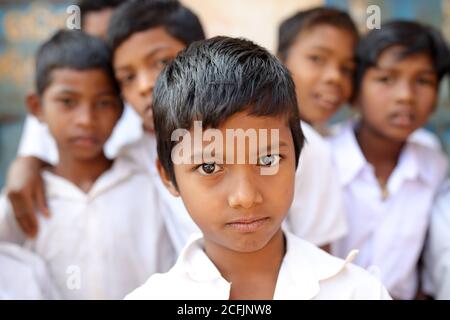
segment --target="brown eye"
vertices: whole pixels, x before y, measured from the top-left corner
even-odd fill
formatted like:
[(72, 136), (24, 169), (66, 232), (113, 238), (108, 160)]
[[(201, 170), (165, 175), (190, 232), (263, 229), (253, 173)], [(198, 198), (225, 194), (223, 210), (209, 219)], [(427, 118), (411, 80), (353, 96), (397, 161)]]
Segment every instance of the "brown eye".
[(261, 166), (269, 166), (267, 167), (273, 166), (278, 164), (281, 158), (280, 155), (273, 154), (275, 155), (269, 155), (263, 156), (258, 159), (258, 165)]
[(217, 164), (213, 162), (214, 163), (204, 163), (199, 166), (197, 170), (200, 174), (205, 175), (211, 175), (219, 171), (220, 169), (220, 168)]

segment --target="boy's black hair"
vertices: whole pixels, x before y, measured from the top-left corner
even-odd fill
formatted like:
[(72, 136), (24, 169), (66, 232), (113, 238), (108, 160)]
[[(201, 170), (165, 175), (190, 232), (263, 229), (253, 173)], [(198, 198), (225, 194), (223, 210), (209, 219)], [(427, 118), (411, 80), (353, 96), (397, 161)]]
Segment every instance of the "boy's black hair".
[(282, 61), (286, 60), (288, 56), (289, 50), (295, 41), (300, 32), (307, 30), (319, 25), (330, 25), (350, 32), (354, 37), (356, 41), (359, 39), (359, 34), (355, 24), (347, 12), (331, 7), (318, 7), (299, 12), (283, 21), (280, 26), (278, 32), (278, 45), (277, 54)]
[(87, 14), (93, 12), (97, 12), (106, 9), (112, 9), (116, 8), (127, 0), (79, 0), (76, 5), (80, 8), (81, 20), (81, 24), (84, 25), (84, 21)]
[(116, 9), (111, 18), (107, 36), (107, 40), (112, 52), (126, 40), (135, 33), (158, 27), (162, 27), (172, 36), (186, 45), (186, 46), (195, 41), (205, 39), (205, 35), (201, 24), (197, 16), (191, 11), (175, 0), (130, 0), (125, 3)]
[(180, 53), (161, 73), (155, 85), (153, 93), (153, 109), (158, 155), (160, 161), (172, 182), (176, 185), (171, 152), (177, 142), (171, 141), (172, 132), (177, 129), (182, 128), (189, 130), (193, 125), (193, 121), (201, 120), (203, 128), (216, 128), (234, 114), (243, 111), (248, 111), (250, 115), (261, 116), (282, 116), (286, 117), (291, 130), (295, 149), (297, 165), (304, 138), (300, 125), (297, 102), (294, 84), (289, 72), (280, 61), (265, 49), (247, 40), (225, 37), (215, 37), (208, 40), (200, 41), (194, 43)]
[(394, 46), (399, 46), (404, 48), (398, 58), (400, 60), (417, 53), (424, 53), (429, 55), (433, 63), (434, 69), (440, 81), (445, 74), (449, 71), (450, 65), (450, 51), (443, 37), (439, 31), (430, 26), (427, 26), (417, 22), (396, 20), (382, 24), (381, 29), (374, 29), (361, 39), (357, 47), (356, 52), (357, 67), (355, 75), (355, 93), (358, 92), (363, 78), (368, 69), (377, 65), (378, 60), (383, 51)]
[(102, 40), (77, 30), (59, 30), (52, 37), (40, 46), (36, 55), (36, 88), (37, 92), (41, 97), (52, 80), (52, 71), (56, 69), (68, 68), (78, 70), (99, 69), (103, 70), (110, 79), (115, 91), (119, 96), (120, 92), (119, 87), (115, 79), (108, 48)]

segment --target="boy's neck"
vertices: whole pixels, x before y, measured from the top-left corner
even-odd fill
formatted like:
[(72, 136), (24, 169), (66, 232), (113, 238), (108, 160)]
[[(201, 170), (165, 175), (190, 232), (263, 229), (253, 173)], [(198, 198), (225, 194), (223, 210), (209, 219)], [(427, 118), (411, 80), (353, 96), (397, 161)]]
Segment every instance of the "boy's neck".
[(374, 166), (376, 176), (380, 184), (382, 185), (386, 184), (390, 175), (396, 166), (402, 150), (406, 142), (398, 142), (375, 133), (375, 132), (366, 126), (361, 124), (355, 128), (355, 133), (357, 141), (367, 161)]
[(70, 181), (80, 188), (83, 191), (87, 193), (91, 188), (100, 175), (110, 168), (113, 162), (112, 160), (107, 159), (103, 152), (93, 159), (83, 160), (77, 159), (68, 155), (65, 155), (64, 152), (60, 152), (59, 163), (51, 170), (56, 174)]
[(234, 251), (209, 241), (205, 240), (205, 252), (219, 270), (221, 274), (231, 285), (230, 299), (272, 299), (274, 294), (278, 275), (285, 252), (285, 241), (283, 233), (280, 228), (265, 247), (255, 252), (245, 253)]

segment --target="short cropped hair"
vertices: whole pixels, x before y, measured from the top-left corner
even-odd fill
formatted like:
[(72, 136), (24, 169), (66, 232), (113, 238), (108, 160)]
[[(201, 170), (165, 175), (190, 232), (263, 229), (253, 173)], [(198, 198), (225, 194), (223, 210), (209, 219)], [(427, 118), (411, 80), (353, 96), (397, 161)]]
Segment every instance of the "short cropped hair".
[(329, 25), (348, 31), (355, 38), (355, 42), (357, 42), (359, 38), (359, 34), (355, 24), (347, 12), (330, 7), (318, 7), (299, 12), (283, 21), (280, 26), (278, 32), (278, 46), (277, 53), (281, 60), (284, 61), (288, 58), (289, 50), (294, 43), (298, 35), (302, 32), (313, 28), (319, 25)]
[(39, 47), (36, 56), (36, 74), (35, 82), (37, 93), (41, 96), (50, 84), (52, 79), (52, 70), (66, 68), (78, 70), (99, 69), (103, 70), (110, 79), (116, 93), (120, 96), (120, 90), (114, 76), (109, 49), (103, 41), (78, 30), (61, 30), (56, 32), (53, 36)]
[(361, 39), (357, 47), (356, 52), (357, 67), (355, 75), (355, 92), (358, 92), (363, 78), (368, 69), (377, 65), (379, 58), (383, 51), (394, 46), (401, 46), (403, 50), (397, 59), (401, 60), (416, 53), (424, 53), (430, 56), (439, 82), (449, 70), (450, 66), (450, 51), (443, 37), (439, 31), (430, 26), (427, 26), (417, 22), (396, 20), (382, 24), (381, 29), (374, 29)]
[(292, 134), (295, 149), (297, 166), (304, 139), (300, 124), (297, 101), (294, 84), (289, 72), (278, 59), (263, 48), (248, 40), (225, 37), (215, 37), (208, 40), (195, 42), (182, 52), (163, 70), (156, 83), (153, 93), (153, 108), (158, 156), (161, 163), (172, 182), (176, 186), (173, 163), (171, 156), (172, 149), (177, 143), (171, 140), (172, 131), (181, 128), (189, 130), (193, 125), (193, 121), (201, 120), (203, 128), (216, 128), (233, 115), (242, 111), (246, 111), (255, 116), (278, 116), (286, 118)]
[(134, 34), (140, 32), (155, 28), (162, 27), (172, 36), (186, 45), (186, 46), (195, 41), (205, 39), (204, 31), (198, 17), (191, 11), (175, 0), (130, 0), (125, 3), (116, 9), (111, 18), (108, 30), (107, 41), (113, 53), (125, 40), (126, 40)]

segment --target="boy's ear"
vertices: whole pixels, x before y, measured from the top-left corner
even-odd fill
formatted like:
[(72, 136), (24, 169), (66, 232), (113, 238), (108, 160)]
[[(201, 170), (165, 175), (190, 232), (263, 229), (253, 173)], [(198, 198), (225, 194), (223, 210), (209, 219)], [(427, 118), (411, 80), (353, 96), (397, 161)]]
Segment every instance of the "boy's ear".
[(161, 179), (163, 183), (168, 190), (173, 196), (177, 197), (181, 196), (180, 195), (177, 189), (174, 185), (172, 181), (170, 179), (166, 171), (162, 165), (159, 159), (157, 159), (156, 162), (156, 166)]
[(38, 120), (42, 122), (43, 120), (43, 116), (41, 103), (40, 98), (37, 93), (30, 93), (26, 96), (25, 100), (28, 112), (35, 116)]

